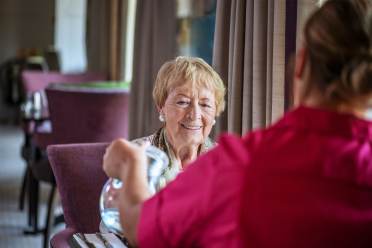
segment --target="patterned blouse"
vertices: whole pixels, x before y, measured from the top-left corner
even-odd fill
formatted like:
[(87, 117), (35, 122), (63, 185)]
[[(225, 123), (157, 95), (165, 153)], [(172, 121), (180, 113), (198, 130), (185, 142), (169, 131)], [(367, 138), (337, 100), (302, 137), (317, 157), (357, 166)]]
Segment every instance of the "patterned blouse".
[[(164, 187), (167, 183), (171, 181), (182, 171), (182, 167), (179, 161), (176, 157), (167, 140), (166, 136), (166, 132), (165, 128), (160, 128), (158, 131), (151, 135), (133, 140), (134, 143), (140, 144), (144, 142), (148, 142), (152, 145), (162, 150), (167, 154), (169, 159), (169, 163), (168, 167), (164, 172), (161, 179), (158, 190)], [(208, 136), (205, 142), (201, 146), (198, 152), (198, 156), (201, 154), (206, 152), (215, 146), (215, 144)]]

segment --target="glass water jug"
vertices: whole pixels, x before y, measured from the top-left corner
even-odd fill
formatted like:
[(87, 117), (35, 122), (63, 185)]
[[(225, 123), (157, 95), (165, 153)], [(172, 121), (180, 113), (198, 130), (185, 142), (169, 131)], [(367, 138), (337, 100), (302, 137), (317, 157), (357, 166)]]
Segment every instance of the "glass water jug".
[[(100, 211), (101, 219), (103, 224), (109, 231), (117, 234), (122, 235), (123, 231), (120, 222), (119, 209), (118, 211), (119, 201), (119, 191), (122, 187), (122, 183), (119, 179), (109, 178), (103, 187), (100, 197)], [(160, 185), (161, 180), (161, 176), (162, 176), (169, 163), (168, 156), (164, 152), (157, 148), (153, 146), (148, 146), (145, 151), (148, 158), (147, 173), (148, 184), (150, 193), (154, 194), (160, 189), (162, 185)]]

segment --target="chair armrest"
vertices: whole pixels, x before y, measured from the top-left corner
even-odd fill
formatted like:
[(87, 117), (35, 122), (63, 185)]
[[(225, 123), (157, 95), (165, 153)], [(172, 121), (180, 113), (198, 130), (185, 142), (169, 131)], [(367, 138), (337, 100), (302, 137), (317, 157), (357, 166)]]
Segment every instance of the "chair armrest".
[(71, 248), (69, 241), (74, 233), (78, 233), (77, 232), (74, 228), (67, 228), (55, 234), (52, 238), (50, 242), (51, 247), (54, 248)]

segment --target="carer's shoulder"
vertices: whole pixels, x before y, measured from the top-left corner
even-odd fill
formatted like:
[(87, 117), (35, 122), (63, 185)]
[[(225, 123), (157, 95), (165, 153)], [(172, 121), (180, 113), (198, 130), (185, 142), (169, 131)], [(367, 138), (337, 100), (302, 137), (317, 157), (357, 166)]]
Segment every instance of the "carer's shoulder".
[(242, 137), (239, 137), (233, 134), (225, 134), (221, 135), (218, 141), (217, 151), (216, 152), (220, 158), (226, 161), (233, 161), (236, 163), (246, 163), (250, 160), (251, 154), (254, 148), (254, 143), (258, 142), (261, 135), (257, 135), (257, 132), (254, 132)]

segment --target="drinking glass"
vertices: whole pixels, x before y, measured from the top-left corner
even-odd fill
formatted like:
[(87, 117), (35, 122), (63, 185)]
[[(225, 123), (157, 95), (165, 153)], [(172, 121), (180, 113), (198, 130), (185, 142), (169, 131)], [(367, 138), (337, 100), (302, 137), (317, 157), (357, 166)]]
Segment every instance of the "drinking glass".
[[(122, 187), (122, 183), (119, 179), (109, 178), (103, 187), (100, 197), (100, 213), (102, 222), (106, 229), (111, 232), (121, 235), (123, 234), (123, 230), (120, 223), (120, 219), (118, 207), (119, 205), (119, 192)], [(168, 156), (164, 152), (157, 148), (153, 146), (148, 146), (145, 151), (148, 159), (147, 170), (147, 178), (148, 182), (149, 190), (151, 194), (155, 194), (161, 187), (162, 178), (163, 174), (169, 163)]]

